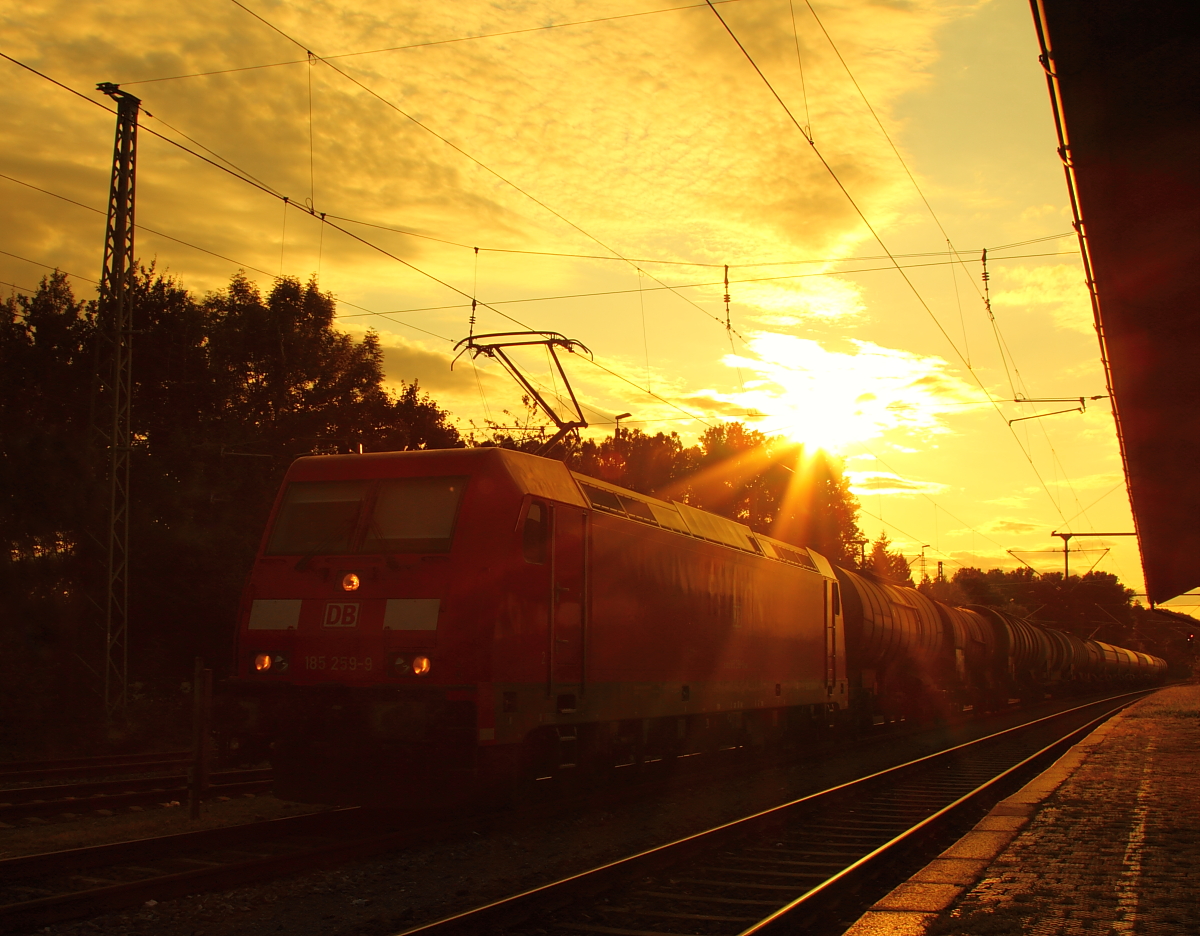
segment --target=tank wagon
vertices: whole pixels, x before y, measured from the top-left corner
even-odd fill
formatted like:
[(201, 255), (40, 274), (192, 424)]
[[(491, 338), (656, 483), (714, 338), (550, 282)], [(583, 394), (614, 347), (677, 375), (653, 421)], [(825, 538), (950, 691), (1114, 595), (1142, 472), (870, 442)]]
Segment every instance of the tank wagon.
[(415, 796), (456, 801), (503, 789), (519, 779), (604, 770), (738, 747), (776, 747), (888, 720), (947, 716), (1083, 686), (1162, 679), (1162, 659), (1052, 631), (988, 608), (950, 608), (916, 591), (836, 568), (816, 552), (765, 536), (726, 518), (572, 473), (560, 462), (497, 448), (302, 457), (293, 463), (281, 488), (240, 605), (230, 730), (243, 739), (269, 739), (280, 795), (323, 802), (393, 805)]

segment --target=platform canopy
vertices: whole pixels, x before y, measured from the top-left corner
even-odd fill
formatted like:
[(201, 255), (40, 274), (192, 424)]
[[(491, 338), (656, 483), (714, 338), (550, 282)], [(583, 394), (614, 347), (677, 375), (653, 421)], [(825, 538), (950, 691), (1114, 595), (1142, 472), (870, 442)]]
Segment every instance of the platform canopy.
[(1033, 0), (1035, 20), (1040, 27), (1054, 106), (1061, 125), (1093, 278), (1096, 310), (1148, 592), (1152, 601), (1163, 601), (1200, 585), (1200, 28), (1195, 0)]

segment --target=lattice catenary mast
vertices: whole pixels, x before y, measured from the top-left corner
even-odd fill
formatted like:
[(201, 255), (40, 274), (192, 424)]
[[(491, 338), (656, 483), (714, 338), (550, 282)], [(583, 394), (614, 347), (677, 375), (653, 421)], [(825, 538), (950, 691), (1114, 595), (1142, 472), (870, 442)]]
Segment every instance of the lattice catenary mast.
[(103, 447), (107, 449), (107, 471), (108, 489), (105, 617), (104, 699), (106, 714), (110, 720), (126, 707), (128, 675), (128, 567), (131, 382), (131, 311), (134, 270), (134, 224), (136, 145), (140, 99), (119, 89), (118, 85), (104, 81), (96, 87), (117, 102), (117, 117), (99, 306), (99, 339), (102, 352), (98, 377), (108, 410), (96, 419)]

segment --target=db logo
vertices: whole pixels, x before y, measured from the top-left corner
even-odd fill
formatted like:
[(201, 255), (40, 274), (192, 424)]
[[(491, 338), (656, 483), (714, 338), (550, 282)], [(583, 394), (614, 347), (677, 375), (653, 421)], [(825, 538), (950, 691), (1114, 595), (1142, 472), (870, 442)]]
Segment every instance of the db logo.
[(327, 627), (356, 627), (360, 607), (359, 603), (331, 603), (326, 604), (323, 624)]

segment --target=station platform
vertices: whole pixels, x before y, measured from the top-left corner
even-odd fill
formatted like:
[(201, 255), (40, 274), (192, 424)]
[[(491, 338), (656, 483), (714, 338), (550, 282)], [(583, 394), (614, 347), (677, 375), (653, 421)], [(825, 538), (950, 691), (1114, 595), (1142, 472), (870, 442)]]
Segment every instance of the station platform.
[(871, 908), (846, 932), (846, 936), (1072, 936), (1079, 934), (1200, 934), (1200, 683), (1163, 688), (1110, 719), (1022, 789), (996, 806), (973, 830)]

